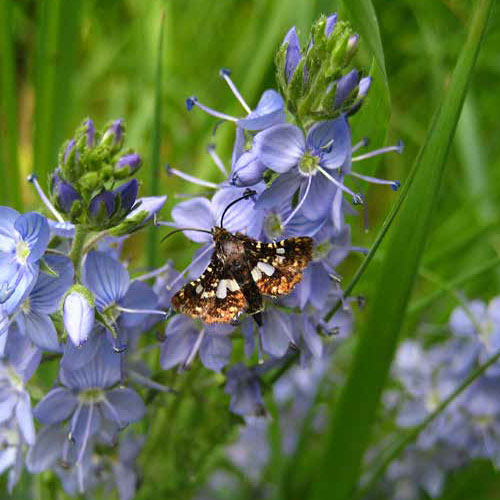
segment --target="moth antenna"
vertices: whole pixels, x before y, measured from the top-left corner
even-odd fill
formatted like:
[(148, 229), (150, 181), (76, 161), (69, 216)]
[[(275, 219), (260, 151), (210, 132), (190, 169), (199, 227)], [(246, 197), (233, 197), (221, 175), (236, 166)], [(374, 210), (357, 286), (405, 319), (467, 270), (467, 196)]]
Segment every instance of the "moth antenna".
[(241, 201), (249, 198), (257, 193), (256, 191), (251, 189), (247, 188), (244, 193), (241, 197), (234, 200), (229, 203), (224, 210), (222, 216), (221, 215), (220, 227), (223, 228), (223, 223), (224, 217), (228, 210), (230, 208), (235, 204)]
[(188, 231), (194, 231), (207, 233), (211, 235), (213, 235), (211, 231), (194, 228), (179, 228), (177, 229), (172, 231), (162, 238), (160, 242), (161, 243), (171, 236), (179, 232)]

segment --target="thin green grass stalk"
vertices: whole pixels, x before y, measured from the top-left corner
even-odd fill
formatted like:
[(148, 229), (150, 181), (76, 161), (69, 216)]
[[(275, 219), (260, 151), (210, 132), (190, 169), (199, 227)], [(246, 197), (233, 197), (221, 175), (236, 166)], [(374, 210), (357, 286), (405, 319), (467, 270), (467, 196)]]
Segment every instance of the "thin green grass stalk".
[[(155, 196), (159, 194), (160, 172), (161, 125), (162, 119), (162, 93), (163, 73), (162, 69), (164, 60), (164, 36), (165, 14), (162, 10), (160, 25), (156, 66), (155, 87), (155, 97), (152, 143), (150, 183), (149, 188), (150, 196)], [(158, 229), (153, 226), (149, 228), (147, 253), (148, 257), (148, 266), (151, 270), (156, 266), (158, 250)]]
[[(483, 274), (496, 268), (500, 263), (500, 257), (496, 257), (477, 267), (471, 270), (465, 274), (451, 281), (449, 281), (447, 286), (452, 289), (457, 289), (473, 279), (478, 277)], [(434, 302), (445, 294), (447, 290), (440, 288), (426, 296), (412, 303), (408, 309), (408, 316), (412, 317), (418, 315), (429, 307)]]
[(18, 130), (16, 73), (12, 26), (12, 0), (0, 0), (0, 121), (0, 147), (3, 153), (3, 165), (2, 170), (5, 181), (0, 183), (1, 203), (9, 205), (17, 209), (22, 209), (22, 197), (18, 156)]
[(360, 499), (369, 493), (383, 475), (389, 465), (403, 452), (405, 448), (417, 438), (420, 433), (431, 423), (466, 389), (491, 366), (500, 359), (500, 349), (484, 363), (482, 364), (463, 381), (447, 398), (443, 400), (435, 410), (431, 413), (417, 426), (407, 433), (407, 434), (391, 447), (392, 451), (389, 451), (387, 456), (383, 458), (379, 466), (366, 486), (362, 488), (355, 498)]
[(467, 39), (459, 58), (440, 110), (436, 114), (416, 164), (416, 171), (407, 197), (402, 206), (383, 260), (376, 290), (355, 354), (352, 366), (345, 385), (331, 418), (330, 428), (325, 441), (324, 452), (318, 472), (312, 484), (312, 500), (326, 499), (349, 500), (358, 483), (362, 460), (374, 424), (379, 403), (397, 345), (398, 336), (402, 326), (411, 292), (426, 241), (447, 157), (492, 6), (493, 0), (480, 0), (477, 4)]

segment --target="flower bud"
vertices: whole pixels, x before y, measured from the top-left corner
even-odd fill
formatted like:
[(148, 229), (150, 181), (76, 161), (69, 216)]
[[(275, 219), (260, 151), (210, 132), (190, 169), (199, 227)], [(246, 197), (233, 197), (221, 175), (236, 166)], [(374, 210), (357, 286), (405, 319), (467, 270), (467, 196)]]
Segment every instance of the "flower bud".
[(286, 46), (285, 66), (284, 70), (287, 83), (293, 75), (293, 74), (301, 58), (300, 43), (297, 34), (295, 25), (288, 32), (285, 37), (283, 41), (282, 46)]
[(51, 189), (52, 195), (59, 209), (65, 213), (70, 213), (74, 202), (81, 199), (80, 195), (71, 184), (61, 180), (57, 171), (53, 173), (51, 184)]
[(115, 166), (115, 173), (121, 174), (122, 173), (127, 175), (131, 175), (135, 173), (140, 167), (142, 163), (142, 160), (139, 154), (135, 153), (130, 153), (120, 157)]
[(124, 136), (123, 120), (121, 118), (114, 121), (108, 128), (104, 133), (101, 143), (104, 144), (108, 144), (111, 148), (116, 149), (120, 149), (123, 142)]
[(75, 346), (79, 346), (87, 340), (94, 324), (95, 311), (93, 298), (90, 292), (84, 287), (80, 285), (75, 285), (65, 297), (63, 305), (63, 323), (68, 335)]
[(92, 198), (89, 208), (91, 216), (95, 218), (101, 215), (106, 217), (110, 217), (114, 213), (115, 209), (115, 197), (111, 191), (103, 190), (102, 192)]
[(86, 129), (86, 143), (87, 147), (92, 148), (95, 146), (95, 128), (92, 120), (88, 119), (85, 123)]
[(119, 196), (121, 203), (120, 205), (122, 210), (127, 213), (130, 211), (136, 200), (138, 191), (138, 182), (135, 178), (122, 185), (117, 188), (113, 191), (115, 197)]

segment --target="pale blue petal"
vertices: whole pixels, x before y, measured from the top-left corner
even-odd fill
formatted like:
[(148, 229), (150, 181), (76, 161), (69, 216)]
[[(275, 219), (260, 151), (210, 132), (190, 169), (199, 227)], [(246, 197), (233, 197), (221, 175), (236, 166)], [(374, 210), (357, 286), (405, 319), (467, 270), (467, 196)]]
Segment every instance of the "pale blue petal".
[(200, 357), (203, 364), (206, 368), (219, 372), (222, 368), (228, 364), (230, 360), (232, 352), (232, 340), (227, 336), (219, 334), (207, 334), (202, 341), (200, 348)]
[(95, 309), (89, 303), (86, 297), (75, 291), (67, 295), (64, 302), (63, 311), (63, 323), (71, 341), (77, 347), (86, 342), (91, 332), (94, 325), (95, 313)]
[[(336, 186), (333, 183), (320, 173), (317, 173), (312, 179), (309, 192), (302, 206), (301, 211), (306, 218), (315, 221), (319, 220), (324, 222), (331, 210), (334, 197), (337, 190)], [(302, 197), (305, 191), (305, 183), (303, 183), (301, 187), (300, 197)]]
[(125, 295), (129, 286), (129, 275), (123, 264), (103, 252), (91, 251), (87, 256), (83, 268), (82, 277), (83, 283), (95, 294), (97, 307), (102, 309), (121, 300)]
[[(210, 202), (205, 198), (201, 197), (197, 197), (177, 204), (172, 210), (172, 217), (178, 228), (189, 227), (206, 230), (210, 231), (215, 224), (212, 215)], [(184, 231), (186, 237), (198, 243), (212, 241), (211, 235), (206, 233), (190, 231)]]
[(38, 367), (41, 360), (42, 352), (26, 337), (21, 334), (16, 324), (10, 326), (5, 348), (5, 354), (8, 359), (10, 364), (15, 367), (16, 371), (22, 378), (24, 382), (27, 382), (31, 377)]
[(304, 177), (299, 174), (295, 169), (284, 174), (279, 175), (274, 181), (269, 188), (262, 192), (255, 205), (255, 208), (264, 211), (279, 206), (288, 199), (291, 204), (292, 197), (299, 187)]
[(255, 153), (251, 151), (247, 151), (242, 154), (235, 163), (231, 177), (231, 183), (239, 187), (252, 186), (261, 181), (266, 168), (264, 164), (260, 161)]
[(39, 262), (31, 264), (27, 264), (19, 268), (19, 273), (11, 293), (8, 294), (8, 298), (3, 303), (4, 309), (9, 315), (15, 312), (18, 306), (22, 303), (32, 290), (36, 282), (39, 272)]
[(125, 220), (129, 220), (133, 219), (136, 215), (144, 211), (146, 211), (148, 214), (141, 224), (143, 224), (149, 220), (162, 209), (166, 201), (167, 197), (166, 195), (162, 196), (143, 197), (136, 200), (136, 206), (127, 216)]
[(15, 222), (15, 228), (29, 248), (30, 249), (30, 253), (27, 259), (27, 263), (33, 263), (38, 261), (44, 253), (50, 238), (50, 232), (47, 220), (44, 216), (34, 212), (21, 215)]
[(72, 260), (66, 257), (57, 255), (47, 255), (44, 259), (48, 265), (58, 274), (58, 277), (54, 277), (42, 272), (39, 273), (37, 281), (30, 295), (30, 308), (37, 312), (50, 314), (56, 312), (59, 308), (59, 303), (61, 298), (73, 282), (74, 270)]
[(48, 219), (48, 222), (51, 233), (54, 236), (58, 236), (62, 238), (74, 238), (75, 232), (75, 228), (74, 224), (65, 221), (61, 222)]
[[(130, 286), (124, 298), (120, 301), (120, 305), (125, 308), (134, 309), (156, 309), (158, 302), (158, 298), (150, 286), (141, 281), (133, 281)], [(133, 327), (145, 322), (148, 318), (147, 314), (130, 313), (122, 312), (120, 316), (120, 324), (126, 327)]]
[(269, 90), (264, 91), (255, 110), (248, 114), (246, 118), (237, 121), (237, 125), (243, 129), (254, 131), (260, 130), (285, 122), (284, 105), (283, 99), (279, 93), (274, 90), (269, 89)]
[(314, 357), (319, 358), (322, 356), (323, 346), (321, 338), (317, 332), (316, 329), (305, 315), (302, 315), (303, 329), (303, 339), (307, 347)]
[(77, 398), (68, 389), (59, 387), (52, 390), (44, 396), (44, 398), (38, 403), (33, 412), (36, 418), (41, 422), (45, 424), (52, 424), (62, 422), (71, 416), (77, 404)]
[(99, 328), (94, 328), (94, 331), (89, 335), (88, 340), (79, 346), (76, 346), (69, 338), (66, 342), (62, 359), (61, 360), (61, 368), (78, 369), (89, 363), (96, 353), (101, 343), (104, 333), (103, 329)]
[(4, 206), (0, 206), (0, 252), (10, 252), (14, 251), (16, 243), (16, 232), (14, 226), (16, 220), (20, 215), (17, 211), (9, 207)]
[(269, 128), (257, 134), (254, 139), (254, 150), (259, 158), (267, 167), (276, 172), (281, 173), (287, 172), (298, 164), (305, 151), (305, 139), (303, 133), (298, 127), (288, 124), (281, 124)]
[(19, 397), (19, 400), (16, 406), (16, 416), (19, 427), (24, 439), (28, 445), (33, 445), (35, 441), (35, 431), (32, 412), (31, 407), (31, 403), (29, 394), (25, 392), (22, 392)]
[(21, 313), (24, 323), (21, 328), (24, 330), (24, 334), (39, 348), (43, 350), (55, 352), (60, 352), (60, 348), (58, 339), (57, 332), (50, 317), (46, 314), (33, 311), (27, 314)]
[(28, 470), (32, 473), (36, 474), (53, 467), (61, 455), (63, 447), (67, 438), (67, 432), (64, 426), (50, 426), (44, 427), (38, 432), (34, 446), (30, 447), (27, 454), (26, 463)]
[(276, 309), (269, 309), (263, 316), (263, 325), (261, 329), (262, 339), (262, 344), (264, 351), (274, 357), (281, 357), (287, 352), (290, 342), (293, 341), (292, 326), (289, 316)]
[(335, 169), (341, 167), (351, 155), (351, 139), (349, 126), (345, 118), (342, 116), (336, 119), (320, 122), (313, 126), (310, 130), (307, 137), (307, 149), (320, 154), (321, 161), (320, 162), (321, 166), (328, 169)]
[[(124, 426), (142, 419), (146, 412), (146, 408), (140, 396), (133, 389), (127, 388), (118, 388), (110, 391), (106, 394), (106, 398), (116, 412), (122, 427)], [(109, 413), (109, 409), (104, 405), (102, 405), (103, 413), (108, 420), (114, 420), (113, 416)]]

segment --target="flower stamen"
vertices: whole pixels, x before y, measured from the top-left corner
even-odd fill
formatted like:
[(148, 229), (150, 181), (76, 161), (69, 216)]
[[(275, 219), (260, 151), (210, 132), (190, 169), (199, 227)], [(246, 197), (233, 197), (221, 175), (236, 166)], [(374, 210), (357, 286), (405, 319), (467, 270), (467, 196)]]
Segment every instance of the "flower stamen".
[(39, 183), (35, 174), (31, 174), (27, 177), (27, 181), (33, 184), (38, 194), (42, 201), (49, 210), (59, 222), (63, 223), (64, 219), (61, 215), (56, 209), (50, 201), (42, 189)]
[(219, 112), (200, 103), (196, 97), (193, 96), (186, 99), (186, 107), (189, 112), (194, 106), (197, 106), (208, 114), (215, 117), (225, 120), (236, 122), (238, 121), (238, 118)]
[(235, 96), (248, 114), (251, 114), (251, 109), (245, 101), (241, 94), (238, 90), (231, 78), (230, 79), (231, 70), (226, 68), (222, 68), (219, 73), (226, 82)]
[(165, 168), (167, 175), (174, 175), (183, 179), (191, 183), (195, 184), (214, 189), (218, 188), (217, 184), (192, 176), (174, 168), (167, 164)]

